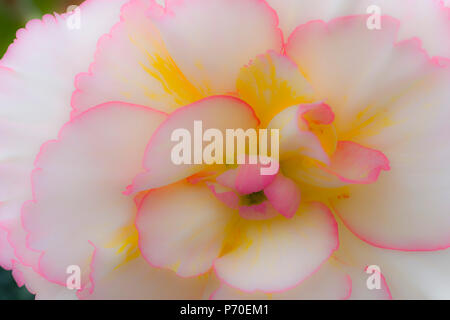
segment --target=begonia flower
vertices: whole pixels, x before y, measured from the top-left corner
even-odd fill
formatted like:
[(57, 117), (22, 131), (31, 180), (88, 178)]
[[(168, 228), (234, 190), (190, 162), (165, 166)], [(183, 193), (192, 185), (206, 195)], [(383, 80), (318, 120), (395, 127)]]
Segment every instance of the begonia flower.
[[(13, 271), (14, 279), (41, 299), (365, 299), (450, 298), (450, 232), (450, 36), (450, 10), (443, 1), (425, 0), (320, 0), (86, 0), (79, 8), (80, 28), (70, 28), (71, 13), (46, 16), (28, 23), (0, 61), (0, 196), (0, 266)], [(204, 130), (215, 129), (225, 135), (227, 130), (279, 130), (279, 157), (275, 173), (264, 175), (260, 163), (174, 163), (170, 157), (176, 143), (171, 137), (175, 129), (183, 128), (194, 135), (194, 121), (201, 121)], [(379, 266), (380, 286), (374, 290), (366, 285), (372, 265)], [(80, 269), (78, 288), (70, 288), (72, 266)], [(378, 18), (366, 10), (375, 5), (382, 11)], [(243, 154), (248, 161), (255, 154)], [(372, 29), (373, 18), (379, 25)]]

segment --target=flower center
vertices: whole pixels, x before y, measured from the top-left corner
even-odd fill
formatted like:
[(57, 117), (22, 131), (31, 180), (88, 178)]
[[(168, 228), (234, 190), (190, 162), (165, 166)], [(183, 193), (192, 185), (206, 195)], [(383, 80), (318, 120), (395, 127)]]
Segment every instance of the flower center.
[(241, 195), (240, 198), (239, 204), (243, 206), (248, 206), (257, 205), (262, 203), (267, 200), (267, 198), (263, 190), (259, 190), (261, 191), (251, 193), (246, 195)]

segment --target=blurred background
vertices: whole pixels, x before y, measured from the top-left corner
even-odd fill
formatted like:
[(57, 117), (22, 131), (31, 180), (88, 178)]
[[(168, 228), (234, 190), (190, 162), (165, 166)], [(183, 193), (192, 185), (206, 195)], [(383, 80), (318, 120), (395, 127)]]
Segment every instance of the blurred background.
[[(42, 17), (44, 14), (57, 12), (60, 13), (65, 12), (70, 5), (79, 5), (84, 0), (0, 0), (0, 58), (4, 55), (8, 47), (14, 41), (17, 30), (24, 27), (27, 21), (33, 19)], [(0, 266), (0, 300), (24, 299), (34, 299), (34, 296), (27, 291), (24, 287), (19, 288), (13, 279), (10, 271), (3, 270)]]

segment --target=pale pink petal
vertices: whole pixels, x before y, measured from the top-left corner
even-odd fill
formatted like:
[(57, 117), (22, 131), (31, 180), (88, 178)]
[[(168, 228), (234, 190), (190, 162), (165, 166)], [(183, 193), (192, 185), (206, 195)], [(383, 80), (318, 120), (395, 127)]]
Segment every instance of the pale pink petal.
[(234, 212), (215, 197), (208, 187), (202, 184), (193, 185), (183, 181), (179, 183), (153, 190), (148, 194), (139, 210), (136, 223), (139, 233), (139, 246), (144, 257), (152, 266), (170, 268), (182, 277), (195, 276), (207, 272), (211, 267), (214, 260), (220, 254), (226, 234), (226, 227)]
[(382, 170), (386, 171), (390, 170), (389, 160), (382, 152), (365, 147), (350, 141), (338, 141), (336, 150), (330, 158), (330, 164), (327, 166), (321, 163), (307, 162), (297, 159), (292, 159), (285, 162), (284, 167), (286, 174), (293, 179), (320, 187), (333, 188), (345, 186), (351, 184), (370, 184), (376, 182)]
[(92, 248), (88, 241), (95, 241), (102, 245), (108, 244), (120, 229), (133, 222), (135, 211), (135, 203), (133, 199), (122, 194), (134, 175), (139, 171), (146, 144), (156, 128), (166, 116), (149, 108), (117, 103), (110, 103), (89, 110), (65, 125), (59, 134), (59, 138), (44, 145), (36, 161), (36, 168), (32, 174), (34, 199), (24, 205), (23, 218), (25, 229), (29, 231), (28, 243), (32, 249), (41, 251), (38, 270), (41, 275), (54, 283), (65, 284), (67, 276), (66, 268), (71, 265), (78, 265), (81, 269), (83, 286), (88, 280), (89, 268), (88, 264), (92, 254)]
[(216, 178), (216, 181), (222, 185), (229, 188), (234, 189), (236, 188), (236, 180), (238, 173), (238, 169), (230, 169), (228, 170), (227, 170)]
[[(315, 133), (311, 131), (308, 121), (305, 117), (308, 113), (319, 122), (323, 121), (328, 122), (334, 117), (329, 107), (321, 102), (310, 104), (303, 104), (289, 107), (278, 114), (272, 119), (268, 126), (269, 129), (280, 129), (280, 159), (288, 159), (293, 157), (298, 158), (302, 156), (307, 156), (327, 164), (330, 162), (329, 157), (319, 138)], [(316, 109), (322, 109), (327, 110), (320, 116), (320, 110), (316, 113), (312, 111)], [(333, 130), (331, 127), (329, 130)]]
[(98, 38), (109, 30), (119, 19), (120, 7), (127, 1), (123, 0), (88, 0), (79, 7), (82, 18), (81, 29), (71, 30), (67, 25), (69, 15), (44, 16), (42, 20), (33, 20), (27, 23), (25, 28), (18, 31), (16, 39), (0, 62), (0, 137), (0, 182), (0, 222), (10, 231), (12, 241), (17, 238), (20, 243), (26, 242), (20, 228), (15, 228), (20, 224), (19, 220), (21, 204), (32, 197), (30, 179), (33, 163), (41, 145), (47, 140), (56, 138), (59, 128), (70, 118), (70, 99), (73, 89), (74, 78), (77, 73), (87, 69), (94, 55)]
[(389, 160), (391, 171), (381, 174), (376, 183), (365, 186), (351, 186), (343, 200), (336, 201), (335, 206), (349, 228), (363, 239), (374, 245), (393, 249), (412, 250), (433, 250), (447, 248), (450, 244), (450, 217), (447, 213), (450, 209), (447, 192), (450, 186), (450, 168), (447, 161), (450, 157), (448, 120), (450, 116), (448, 105), (450, 98), (450, 73), (448, 67), (440, 65), (436, 59), (431, 59), (416, 40), (397, 42), (397, 23), (388, 18), (382, 18), (383, 28), (374, 32), (366, 28), (366, 16), (340, 18), (329, 23), (313, 22), (298, 28), (290, 39), (287, 49), (288, 53), (310, 77), (311, 83), (323, 95), (336, 114), (336, 122), (339, 140), (352, 140), (362, 145), (382, 152)]
[(239, 195), (232, 189), (228, 187), (222, 185), (218, 183), (208, 182), (206, 182), (207, 185), (213, 193), (218, 199), (224, 203), (229, 207), (233, 209), (238, 209), (239, 207)]
[(448, 137), (436, 135), (437, 139), (422, 139), (406, 143), (394, 150), (387, 151), (392, 169), (388, 174), (381, 175), (375, 184), (362, 186), (361, 188), (350, 188), (345, 199), (333, 201), (334, 207), (350, 229), (361, 238), (369, 243), (383, 248), (407, 250), (411, 251), (444, 249), (450, 245), (450, 225), (448, 197), (449, 179), (450, 173), (448, 169), (449, 149), (440, 145), (438, 140), (447, 139), (442, 144), (448, 144)]
[(411, 75), (415, 70), (411, 70), (410, 61), (398, 61), (401, 57), (395, 55), (396, 51), (392, 50), (396, 40), (398, 25), (392, 18), (382, 17), (383, 28), (379, 30), (369, 30), (366, 24), (367, 16), (356, 16), (339, 18), (327, 23), (320, 21), (312, 21), (297, 28), (290, 37), (286, 47), (287, 55), (296, 62), (303, 71), (319, 96), (330, 106), (335, 114), (335, 124), (340, 141), (346, 138), (341, 136), (358, 125), (357, 119), (361, 122), (369, 116), (362, 112), (372, 115), (376, 112), (383, 112), (383, 102), (395, 96), (406, 84), (410, 84), (413, 80), (402, 77), (406, 74)]
[(335, 202), (335, 208), (350, 229), (367, 242), (385, 248), (407, 250), (432, 250), (448, 248), (450, 244), (450, 218), (448, 214), (450, 207), (447, 191), (450, 187), (450, 170), (449, 166), (450, 152), (449, 141), (450, 133), (448, 123), (450, 112), (448, 105), (450, 98), (450, 75), (447, 68), (444, 74), (429, 78), (426, 91), (417, 89), (411, 96), (398, 102), (404, 106), (406, 110), (398, 110), (392, 114), (394, 119), (398, 119), (398, 123), (374, 136), (364, 139), (362, 143), (373, 146), (382, 151), (388, 157), (391, 169), (388, 173), (380, 175), (377, 183), (359, 188), (349, 188), (346, 199)]
[(314, 273), (323, 262), (327, 260), (338, 245), (337, 225), (332, 215), (326, 207), (315, 202), (305, 208), (291, 219), (281, 217), (269, 220), (259, 221), (253, 221), (244, 232), (242, 244), (236, 249), (216, 260), (214, 264), (216, 273), (221, 280), (231, 286), (247, 292), (258, 290), (265, 292), (278, 292), (294, 287)]
[(274, 181), (277, 172), (271, 175), (265, 175), (260, 172), (263, 166), (261, 163), (255, 164), (246, 163), (239, 165), (235, 182), (235, 188), (241, 195), (245, 195), (260, 191), (264, 189)]
[(236, 84), (236, 89), (239, 97), (251, 105), (262, 122), (262, 127), (265, 127), (272, 119), (276, 115), (286, 108), (303, 103), (310, 103), (315, 101), (313, 89), (301, 72), (296, 64), (290, 58), (285, 55), (271, 51), (264, 54), (259, 55), (247, 65), (241, 69)]
[(7, 227), (8, 233), (7, 238), (10, 245), (12, 246), (15, 259), (25, 266), (30, 266), (37, 270), (39, 261), (40, 253), (39, 251), (33, 250), (28, 246), (27, 241), (28, 232), (24, 229), (22, 220), (19, 215), (18, 218), (9, 222)]
[[(382, 290), (370, 290), (365, 286), (367, 280), (371, 274), (364, 271), (365, 267), (373, 265), (378, 266), (388, 286), (394, 300), (415, 299), (443, 299), (448, 300), (450, 297), (450, 274), (448, 271), (450, 267), (450, 249), (422, 252), (410, 252), (395, 250), (388, 250), (370, 245), (358, 238), (340, 222), (339, 224), (340, 248), (335, 254), (339, 259), (353, 268), (357, 269), (359, 276), (355, 281), (361, 282), (354, 284), (365, 291), (358, 292), (367, 297), (370, 296), (379, 296), (383, 294)], [(385, 292), (384, 295), (389, 297), (389, 293)]]
[[(350, 276), (352, 285), (352, 289), (351, 294), (349, 298), (351, 300), (388, 300), (392, 299), (392, 297), (387, 283), (382, 273), (377, 271), (368, 270), (367, 266), (363, 268), (362, 267), (358, 268), (347, 267), (346, 270)], [(380, 277), (379, 287), (369, 288), (368, 283), (371, 279), (368, 278), (372, 276)]]
[(287, 218), (292, 218), (297, 211), (299, 207), (301, 199), (301, 194), (300, 189), (295, 182), (279, 173), (271, 184), (264, 189), (264, 193), (270, 202), (273, 207), (282, 215)]
[(347, 299), (350, 295), (352, 291), (352, 282), (349, 276), (338, 263), (332, 257), (330, 260), (323, 264), (318, 271), (294, 288), (278, 293), (266, 294), (260, 291), (251, 293), (247, 293), (223, 284), (211, 295), (211, 299), (220, 300), (271, 300), (340, 300)]
[(10, 244), (8, 240), (8, 234), (6, 230), (0, 226), (0, 267), (4, 268), (5, 269), (10, 270), (12, 269), (14, 260), (17, 259), (14, 254), (14, 251)]
[(180, 277), (172, 271), (152, 267), (140, 256), (128, 261), (125, 255), (117, 253), (114, 249), (97, 248), (95, 252), (92, 265), (91, 280), (92, 285), (79, 293), (80, 299), (97, 300), (146, 300), (169, 299), (173, 300), (182, 299), (197, 299), (201, 298), (208, 278), (192, 278), (188, 279)]
[[(396, 270), (387, 264), (389, 255), (401, 258), (405, 253), (379, 249), (371, 246), (359, 239), (353, 234), (342, 224), (341, 220), (337, 219), (339, 228), (339, 234), (340, 246), (334, 255), (338, 261), (340, 261), (345, 271), (350, 275), (352, 286), (352, 291), (350, 297), (353, 300), (388, 300), (393, 298), (391, 293), (392, 285), (392, 280), (395, 283), (405, 284), (406, 288), (401, 288), (400, 292), (407, 292), (409, 286), (413, 283), (405, 283), (404, 280), (394, 279), (394, 275), (399, 275), (400, 270)], [(400, 296), (393, 299), (401, 299)], [(417, 293), (410, 293), (414, 295)]]
[[(450, 275), (448, 271), (450, 267), (450, 249), (421, 252), (388, 250), (370, 245), (357, 237), (341, 223), (339, 223), (340, 247), (334, 255), (354, 270), (347, 270), (352, 276), (352, 281), (357, 287), (353, 298), (363, 297), (372, 299), (381, 297), (388, 298), (391, 294), (393, 299), (397, 300), (412, 299), (450, 299)], [(366, 267), (373, 265), (378, 266), (383, 276), (381, 283), (383, 289), (384, 283), (388, 285), (389, 292), (382, 289), (371, 290), (367, 288), (366, 282), (371, 274), (364, 271)]]
[[(201, 121), (201, 124), (203, 132), (210, 128), (220, 130), (224, 142), (225, 140), (226, 129), (244, 129), (255, 128), (259, 123), (250, 106), (249, 106), (239, 99), (227, 96), (213, 96), (181, 108), (170, 114), (168, 118), (157, 130), (148, 144), (144, 159), (144, 166), (146, 171), (138, 175), (128, 190), (129, 193), (135, 193), (144, 190), (164, 186), (186, 178), (206, 168), (207, 165), (203, 162), (202, 154), (202, 142), (196, 143), (197, 138), (194, 129), (195, 121)], [(172, 158), (172, 152), (175, 146), (181, 142), (171, 140), (173, 132), (178, 129), (184, 129), (189, 131), (191, 145), (189, 149), (191, 151), (190, 164), (176, 164)], [(195, 164), (195, 157), (196, 150), (200, 151), (200, 164)]]
[(167, 51), (164, 43), (157, 29), (150, 18), (150, 13), (154, 15), (163, 14), (163, 9), (151, 0), (134, 0), (127, 3), (122, 10), (120, 23), (116, 24), (109, 34), (102, 37), (99, 41), (95, 58), (87, 73), (81, 73), (77, 76), (75, 84), (77, 89), (74, 93), (72, 99), (72, 106), (76, 114), (102, 103), (113, 101), (122, 101), (147, 106), (168, 112), (181, 105), (185, 105), (202, 98), (201, 94), (185, 77)]
[(213, 94), (221, 94), (235, 91), (236, 83), (240, 69), (252, 59), (258, 55), (270, 50), (280, 52), (282, 47), (282, 39), (281, 32), (278, 28), (278, 19), (276, 13), (269, 7), (265, 1), (257, 0), (192, 0), (188, 1), (180, 0), (166, 1), (166, 13), (155, 20), (168, 49), (174, 60), (186, 77), (198, 87)]
[[(401, 40), (413, 37), (418, 37), (423, 39), (424, 46), (431, 54), (450, 58), (450, 42), (448, 41), (450, 32), (449, 9), (448, 0), (446, 9), (442, 0), (406, 0), (402, 1), (382, 0), (322, 0), (318, 1), (304, 0), (266, 0), (276, 10), (280, 20), (280, 27), (283, 31), (286, 39), (292, 33), (297, 26), (313, 20), (319, 20), (328, 21), (338, 17), (371, 13), (375, 13), (373, 6), (378, 7), (382, 15), (388, 15), (398, 19), (401, 23), (400, 36)], [(384, 28), (383, 22), (379, 27)], [(370, 7), (371, 11), (367, 11)]]
[(247, 220), (265, 220), (273, 218), (279, 215), (278, 214), (278, 213), (274, 208), (268, 201), (265, 201), (261, 203), (248, 206), (239, 206), (239, 215), (243, 218)]
[(35, 295), (35, 300), (77, 300), (76, 289), (71, 290), (68, 287), (53, 283), (49, 281), (40, 275), (32, 268), (19, 263), (14, 263), (13, 276), (17, 283), (19, 287), (25, 285), (26, 289), (31, 293)]
[[(335, 124), (339, 140), (352, 140), (377, 134), (402, 120), (394, 116), (393, 112), (403, 110), (405, 116), (411, 110), (410, 103), (418, 105), (429, 97), (435, 88), (437, 73), (441, 72), (437, 61), (429, 58), (416, 39), (398, 43), (398, 22), (388, 17), (382, 17), (383, 28), (379, 30), (369, 30), (366, 25), (367, 16), (355, 16), (336, 19), (328, 23), (314, 21), (298, 27), (291, 36), (287, 45), (287, 53), (307, 75), (314, 88), (332, 109), (335, 114)], [(422, 97), (419, 101), (410, 100), (414, 96)], [(434, 86), (425, 85), (430, 80)]]
[(337, 176), (343, 182), (355, 184), (366, 184), (375, 182), (377, 180), (381, 170), (390, 170), (389, 161), (382, 152), (364, 147), (356, 143), (349, 141), (339, 141), (335, 152), (331, 158), (330, 166), (324, 167), (324, 170)]
[(310, 104), (306, 104), (300, 105), (297, 111), (299, 117), (300, 117), (307, 123), (311, 122), (317, 124), (331, 124), (334, 120), (335, 116), (331, 108), (326, 103), (320, 102), (321, 103)]

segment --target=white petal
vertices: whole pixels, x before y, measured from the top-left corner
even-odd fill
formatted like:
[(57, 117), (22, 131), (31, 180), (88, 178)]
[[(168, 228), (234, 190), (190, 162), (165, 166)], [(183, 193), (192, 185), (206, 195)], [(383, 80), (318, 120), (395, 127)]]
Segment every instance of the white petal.
[(295, 286), (313, 274), (338, 246), (337, 226), (333, 217), (326, 207), (318, 203), (314, 203), (300, 210), (293, 218), (287, 219), (283, 217), (262, 221), (252, 221), (242, 232), (242, 242), (240, 246), (215, 261), (214, 265), (217, 276), (224, 282), (231, 286), (247, 292), (258, 290), (265, 292), (276, 292)]
[[(21, 230), (16, 227), (22, 203), (32, 197), (30, 179), (33, 163), (41, 145), (47, 140), (56, 138), (59, 129), (70, 117), (70, 98), (74, 89), (74, 76), (81, 71), (87, 70), (95, 51), (98, 38), (109, 30), (119, 19), (120, 8), (126, 0), (90, 0), (80, 6), (81, 22), (80, 29), (70, 29), (67, 23), (68, 15), (46, 16), (41, 20), (30, 21), (25, 28), (16, 33), (18, 38), (10, 47), (0, 62), (0, 128), (2, 138), (0, 142), (0, 221), (9, 229)], [(22, 238), (19, 233), (16, 238)]]
[(111, 101), (120, 101), (147, 106), (168, 112), (181, 105), (185, 105), (202, 98), (201, 93), (190, 82), (180, 70), (168, 52), (158, 30), (152, 21), (150, 15), (162, 14), (162, 8), (147, 0), (140, 0), (127, 3), (123, 8), (121, 14), (121, 21), (111, 31), (108, 35), (102, 37), (99, 41), (94, 61), (90, 67), (88, 72), (77, 75), (75, 85), (77, 89), (73, 94), (72, 103), (75, 113), (79, 113), (99, 104)]
[(92, 286), (82, 291), (79, 295), (81, 299), (99, 300), (129, 300), (133, 299), (142, 300), (169, 299), (173, 300), (182, 299), (201, 299), (204, 289), (208, 279), (206, 276), (198, 278), (194, 278), (186, 279), (178, 276), (172, 271), (152, 267), (140, 256), (129, 261), (126, 260), (123, 254), (119, 254), (112, 249), (98, 248), (96, 249), (92, 266), (93, 271), (91, 275), (92, 282)]
[(53, 282), (64, 284), (67, 277), (66, 270), (69, 265), (77, 265), (81, 268), (83, 285), (87, 280), (89, 269), (88, 265), (93, 249), (89, 241), (103, 245), (111, 241), (122, 228), (132, 223), (137, 209), (133, 198), (125, 196), (123, 192), (132, 179), (141, 169), (141, 162), (147, 142), (156, 128), (164, 119), (165, 115), (145, 107), (115, 103), (111, 103), (91, 109), (65, 125), (59, 135), (59, 139), (44, 145), (36, 161), (36, 168), (32, 174), (34, 199), (24, 205), (23, 219), (25, 228), (29, 232), (28, 241), (30, 247), (41, 252), (38, 272)]
[(350, 295), (352, 291), (352, 282), (349, 276), (334, 258), (330, 258), (330, 260), (321, 266), (319, 270), (296, 287), (279, 293), (266, 294), (262, 292), (247, 293), (231, 287), (223, 283), (211, 296), (212, 299), (223, 300), (234, 299), (257, 300), (267, 299), (274, 300), (326, 300), (347, 299)]
[(221, 94), (235, 91), (236, 80), (241, 68), (256, 56), (270, 50), (280, 52), (282, 47), (281, 30), (278, 29), (278, 21), (275, 13), (264, 1), (254, 0), (195, 0), (185, 1), (171, 0), (166, 2), (166, 8), (167, 14), (156, 20), (158, 27), (170, 53), (181, 70), (195, 85), (216, 94)]
[(136, 221), (136, 225), (139, 231), (139, 243), (144, 258), (153, 266), (173, 269), (179, 275), (185, 277), (198, 275), (206, 272), (212, 267), (213, 261), (220, 255), (226, 235), (226, 228), (233, 215), (238, 215), (215, 197), (205, 184), (192, 185), (187, 182), (181, 182), (169, 186), (150, 191), (140, 207)]
[[(449, 10), (444, 8), (439, 0), (361, 0), (266, 0), (277, 12), (280, 19), (280, 27), (283, 29), (286, 40), (297, 26), (313, 20), (322, 20), (327, 21), (342, 16), (347, 16), (361, 14), (372, 14), (376, 12), (371, 6), (377, 6), (380, 10), (381, 15), (389, 15), (401, 21), (400, 40), (418, 36), (423, 42), (425, 48), (429, 51), (432, 56), (441, 56), (450, 58), (450, 21), (448, 18)], [(448, 0), (446, 5), (449, 6)]]
[(335, 112), (336, 118), (335, 122), (339, 140), (352, 140), (364, 146), (381, 151), (389, 159), (391, 171), (380, 174), (378, 182), (364, 186), (350, 186), (346, 199), (335, 202), (335, 207), (350, 229), (372, 244), (383, 247), (408, 250), (433, 250), (447, 248), (450, 244), (450, 204), (447, 191), (450, 187), (450, 146), (448, 121), (450, 114), (448, 106), (450, 99), (450, 70), (427, 57), (415, 41), (396, 43), (396, 23), (388, 18), (382, 18), (383, 29), (368, 31), (364, 15), (334, 20), (330, 23), (314, 22), (297, 29), (287, 47), (287, 52), (310, 77), (312, 83)]
[(35, 300), (77, 300), (76, 289), (70, 289), (65, 286), (58, 285), (47, 280), (34, 271), (32, 267), (28, 267), (24, 265), (19, 263), (14, 263), (13, 275), (20, 288), (24, 284), (30, 293), (35, 294)]
[(409, 252), (381, 249), (370, 245), (359, 239), (346, 228), (343, 224), (339, 223), (340, 247), (336, 254), (339, 259), (359, 271), (350, 273), (356, 289), (353, 298), (370, 297), (374, 298), (387, 295), (380, 290), (369, 290), (365, 284), (370, 275), (363, 271), (366, 266), (374, 265), (378, 266), (386, 281), (393, 299), (450, 299), (450, 275), (448, 271), (450, 267), (450, 249), (428, 252)]

